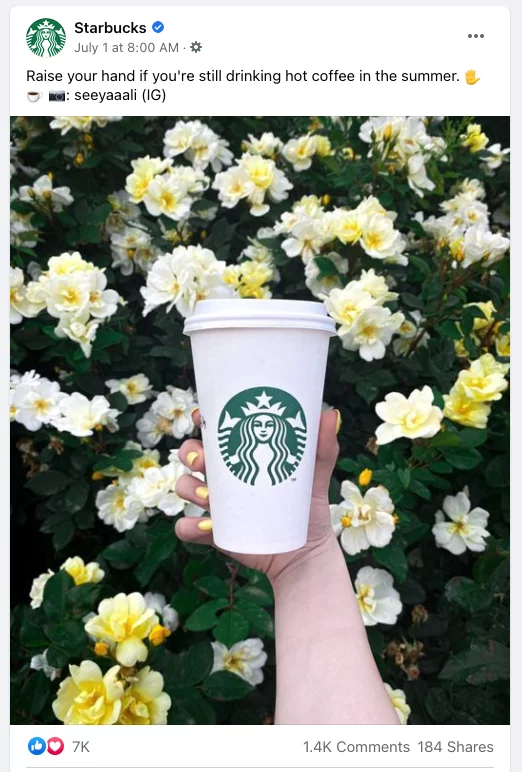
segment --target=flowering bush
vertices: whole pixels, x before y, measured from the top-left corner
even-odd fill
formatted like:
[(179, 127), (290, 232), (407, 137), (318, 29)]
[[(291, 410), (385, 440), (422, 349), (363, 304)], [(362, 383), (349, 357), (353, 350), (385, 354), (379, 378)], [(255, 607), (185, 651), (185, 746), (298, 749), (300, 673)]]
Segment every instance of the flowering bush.
[(179, 543), (173, 530), (176, 517), (203, 513), (177, 496), (174, 484), (186, 470), (176, 452), (183, 438), (197, 434), (191, 415), (197, 404), (189, 344), (181, 329), (199, 298), (321, 298), (338, 326), (330, 351), (325, 401), (341, 411), (340, 455), (330, 492), (332, 523), (346, 557), (360, 610), (385, 687), (402, 723), (503, 723), (507, 721), (508, 635), (508, 444), (509, 298), (508, 142), (503, 120), (396, 118), (40, 118), (18, 118), (12, 122), (11, 303), (13, 368), (10, 385), (13, 440), (13, 723), (119, 724), (272, 723), (275, 693), (273, 598), (268, 579), (205, 547)]

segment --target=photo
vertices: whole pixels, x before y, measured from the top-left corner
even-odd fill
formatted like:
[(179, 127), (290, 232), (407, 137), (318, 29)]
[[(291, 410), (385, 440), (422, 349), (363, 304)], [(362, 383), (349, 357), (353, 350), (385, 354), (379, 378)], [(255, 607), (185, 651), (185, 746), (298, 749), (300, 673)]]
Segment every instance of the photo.
[(16, 725), (327, 724), (503, 725), (509, 723), (509, 117), (401, 116), (217, 117), (20, 116), (11, 119), (10, 402), (11, 436), (11, 723)]

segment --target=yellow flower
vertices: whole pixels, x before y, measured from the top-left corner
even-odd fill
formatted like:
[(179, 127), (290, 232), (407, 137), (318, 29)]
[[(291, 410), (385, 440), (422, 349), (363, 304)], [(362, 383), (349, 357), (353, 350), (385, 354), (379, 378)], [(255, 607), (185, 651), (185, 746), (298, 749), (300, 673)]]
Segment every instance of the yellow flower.
[(162, 626), (160, 623), (154, 626), (149, 635), (149, 640), (153, 646), (158, 646), (162, 644), (166, 638), (168, 638), (171, 634), (171, 630), (167, 627)]
[(92, 473), (91, 478), (92, 480), (97, 481), (105, 478), (103, 473), (99, 471), (96, 471)]
[(108, 644), (101, 642), (97, 642), (94, 647), (94, 651), (97, 656), (105, 657), (109, 654), (110, 648)]
[(461, 371), (452, 391), (461, 395), (465, 398), (477, 402), (488, 402), (500, 400), (503, 392), (507, 389), (508, 383), (504, 377), (503, 365), (500, 370), (491, 354), (486, 354), (471, 363), (469, 369)]
[(449, 395), (444, 395), (445, 406), (443, 411), (443, 415), (453, 421), (462, 425), (474, 428), (486, 428), (491, 408), (487, 403), (481, 402), (476, 402), (453, 390)]
[(406, 724), (411, 713), (411, 709), (406, 701), (406, 696), (403, 690), (397, 689), (393, 689), (388, 683), (384, 683), (385, 688), (390, 698), (392, 704), (402, 725)]
[(68, 573), (74, 580), (77, 586), (87, 583), (97, 583), (101, 582), (105, 574), (97, 562), (93, 562), (85, 564), (82, 558), (76, 556), (65, 561), (60, 568)]
[(171, 705), (171, 698), (163, 690), (164, 681), (160, 673), (153, 671), (147, 666), (139, 671), (131, 686), (125, 692), (122, 703), (122, 708), (118, 724), (127, 725), (165, 725), (167, 721), (167, 715)]
[(159, 624), (159, 619), (152, 608), (147, 608), (144, 597), (139, 593), (126, 594), (121, 593), (113, 597), (102, 601), (98, 608), (98, 615), (90, 619), (85, 626), (85, 631), (95, 639), (115, 646), (115, 655), (118, 662), (127, 667), (133, 667), (138, 661), (142, 662), (147, 659), (148, 651), (143, 639), (148, 637), (155, 626)]
[(473, 321), (473, 332), (478, 332), (491, 326), (494, 320), (494, 317), (496, 313), (496, 309), (492, 301), (485, 302), (479, 302), (466, 304), (463, 308), (475, 307), (479, 308), (485, 317), (475, 317)]
[(332, 154), (332, 150), (330, 141), (327, 136), (315, 135), (313, 138), (316, 153), (321, 157), (325, 157)]
[(495, 346), (498, 356), (505, 357), (510, 357), (510, 334), (509, 332), (503, 335), (499, 335), (495, 340)]
[(484, 149), (488, 144), (489, 140), (487, 136), (482, 132), (482, 128), (480, 124), (469, 124), (466, 129), (466, 133), (460, 136), (461, 146), (470, 148), (470, 152), (474, 154)]
[(103, 676), (102, 672), (98, 665), (91, 661), (87, 660), (82, 662), (80, 666), (70, 665), (70, 675), (60, 685), (56, 699), (53, 703), (53, 710), (57, 718), (67, 725), (111, 725), (116, 723), (120, 715), (122, 705), (123, 685), (118, 679), (120, 667), (115, 665)]
[(273, 271), (266, 263), (262, 263), (255, 261), (245, 261), (239, 266), (240, 270), (239, 285), (238, 289), (240, 297), (245, 298), (253, 298), (262, 299), (270, 296), (267, 289), (263, 285), (273, 279)]
[(364, 468), (359, 475), (358, 480), (358, 484), (361, 486), (368, 486), (372, 479), (373, 475), (373, 471), (368, 468)]

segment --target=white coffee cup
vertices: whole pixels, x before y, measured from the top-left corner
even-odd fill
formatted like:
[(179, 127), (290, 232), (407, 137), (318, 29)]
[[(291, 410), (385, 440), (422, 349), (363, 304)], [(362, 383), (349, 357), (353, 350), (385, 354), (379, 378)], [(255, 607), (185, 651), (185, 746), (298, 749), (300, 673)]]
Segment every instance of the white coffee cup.
[(215, 543), (221, 548), (241, 553), (274, 554), (295, 550), (306, 544), (313, 478), (329, 339), (336, 330), (322, 303), (285, 300), (207, 300), (197, 303), (194, 314), (186, 319), (184, 332), (191, 337), (197, 392), (202, 418), (202, 433)]
[(27, 97), (30, 102), (37, 102), (39, 99), (43, 97), (43, 93), (35, 92), (27, 92)]

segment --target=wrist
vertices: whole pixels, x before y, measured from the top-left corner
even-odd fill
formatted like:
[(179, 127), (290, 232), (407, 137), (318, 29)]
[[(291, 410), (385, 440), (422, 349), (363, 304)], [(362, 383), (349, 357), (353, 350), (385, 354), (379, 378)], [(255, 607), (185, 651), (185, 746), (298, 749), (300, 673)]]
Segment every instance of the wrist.
[(276, 596), (289, 584), (293, 586), (300, 585), (315, 585), (319, 582), (324, 583), (332, 572), (338, 573), (340, 568), (348, 573), (342, 551), (333, 530), (328, 535), (316, 543), (296, 552), (285, 564), (276, 571), (268, 574)]

